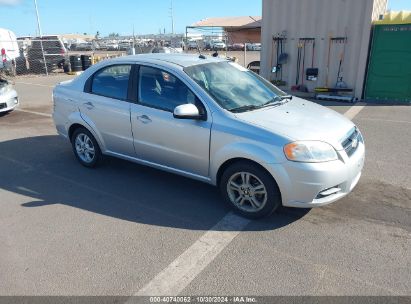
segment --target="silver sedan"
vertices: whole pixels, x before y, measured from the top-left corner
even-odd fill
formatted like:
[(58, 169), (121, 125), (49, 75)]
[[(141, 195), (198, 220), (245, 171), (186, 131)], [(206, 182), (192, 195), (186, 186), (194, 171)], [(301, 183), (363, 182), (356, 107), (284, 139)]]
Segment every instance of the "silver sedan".
[(349, 194), (358, 183), (364, 165), (365, 155), (364, 140), (358, 128), (349, 120), (333, 111), (299, 98), (289, 96), (256, 74), (236, 64), (223, 59), (181, 54), (148, 54), (108, 60), (93, 66), (76, 79), (59, 84), (54, 90), (54, 119), (57, 131), (71, 142), (74, 153), (81, 164), (87, 167), (96, 167), (105, 154), (181, 175), (218, 186), (225, 201), (241, 215), (251, 218), (261, 218), (269, 215), (281, 205), (292, 207), (310, 208), (329, 204)]

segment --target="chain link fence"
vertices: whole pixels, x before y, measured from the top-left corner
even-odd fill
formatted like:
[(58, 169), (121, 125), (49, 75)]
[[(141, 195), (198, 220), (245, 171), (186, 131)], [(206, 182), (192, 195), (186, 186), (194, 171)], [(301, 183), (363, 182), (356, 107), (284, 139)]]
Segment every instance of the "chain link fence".
[(207, 56), (211, 56), (225, 58), (237, 63), (244, 67), (249, 69), (259, 74), (260, 70), (261, 45), (257, 45), (245, 43), (236, 43), (238, 44), (215, 47), (204, 47), (198, 46), (196, 49), (193, 44), (185, 49), (185, 53), (190, 54), (201, 54)]
[[(259, 73), (260, 59), (261, 47), (261, 43), (254, 43), (250, 41), (239, 41), (239, 39), (233, 39), (232, 36), (222, 31), (213, 33), (209, 31), (204, 31), (200, 37), (194, 38), (195, 37), (186, 38), (184, 52), (191, 54), (200, 53), (207, 56), (212, 56), (225, 57), (247, 68)], [(187, 37), (192, 34), (192, 33), (187, 32)]]
[(23, 75), (46, 75), (58, 73), (74, 73), (83, 71), (92, 65), (102, 60), (133, 54), (146, 53), (151, 52), (155, 44), (144, 43), (140, 43), (130, 40), (119, 40), (107, 39), (88, 41), (65, 41), (56, 36), (51, 37), (37, 38), (20, 38), (16, 41), (8, 41), (0, 40), (1, 59), (0, 64), (0, 72), (3, 77), (11, 77)]
[(134, 54), (155, 53), (182, 53), (195, 54), (200, 53), (207, 56), (215, 56), (226, 57), (257, 72), (259, 71), (261, 44), (251, 43), (232, 43), (217, 37), (199, 40), (186, 40), (181, 37), (173, 39), (117, 39), (111, 38), (97, 39), (90, 41), (64, 40), (57, 36), (49, 36), (41, 38), (20, 38), (16, 41), (0, 41), (1, 58), (0, 65), (0, 73), (4, 76), (11, 77), (23, 75), (47, 75), (59, 73), (78, 73), (85, 70), (92, 65), (102, 60)]

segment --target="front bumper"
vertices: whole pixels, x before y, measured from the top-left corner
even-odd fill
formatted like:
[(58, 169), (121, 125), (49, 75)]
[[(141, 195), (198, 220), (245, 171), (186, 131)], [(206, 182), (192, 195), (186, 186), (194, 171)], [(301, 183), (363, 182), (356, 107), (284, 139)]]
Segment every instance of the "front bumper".
[[(340, 159), (336, 161), (324, 163), (305, 163), (287, 162), (282, 164), (270, 165), (267, 168), (276, 180), (279, 186), (282, 196), (283, 205), (287, 207), (306, 208), (311, 208), (323, 206), (339, 200), (348, 195), (356, 186), (360, 180), (365, 161), (365, 147), (363, 143), (360, 143), (358, 148), (354, 154), (350, 157), (343, 151), (339, 152)], [(325, 193), (327, 195), (320, 195)]]
[(15, 90), (12, 90), (4, 94), (0, 95), (0, 113), (10, 111), (17, 107), (19, 105), (19, 101), (17, 93)]

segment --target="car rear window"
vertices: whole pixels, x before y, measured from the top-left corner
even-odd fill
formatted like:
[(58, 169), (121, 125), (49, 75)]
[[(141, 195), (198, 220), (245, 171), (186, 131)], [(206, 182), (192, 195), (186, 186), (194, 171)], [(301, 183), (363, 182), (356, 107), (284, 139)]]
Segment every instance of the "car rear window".
[(115, 99), (126, 100), (127, 98), (129, 78), (130, 78), (131, 65), (116, 65), (107, 67), (99, 71), (94, 75), (92, 83), (91, 93)]

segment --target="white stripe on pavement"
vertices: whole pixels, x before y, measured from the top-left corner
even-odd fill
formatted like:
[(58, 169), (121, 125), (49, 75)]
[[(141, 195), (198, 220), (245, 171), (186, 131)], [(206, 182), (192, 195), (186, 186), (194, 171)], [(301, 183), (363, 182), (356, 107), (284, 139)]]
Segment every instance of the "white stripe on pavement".
[(343, 115), (351, 120), (353, 120), (366, 106), (366, 104), (364, 103), (357, 103), (357, 104), (349, 109), (349, 110)]
[(37, 115), (50, 118), (53, 116), (50, 114), (43, 113), (34, 111), (19, 109), (15, 109), (15, 111), (20, 112), (31, 114)]
[(166, 296), (177, 295), (183, 291), (199, 273), (201, 273), (231, 242), (251, 221), (230, 213), (229, 213), (209, 231), (200, 238), (189, 248), (167, 267), (163, 270), (150, 282), (136, 293), (135, 296)]

